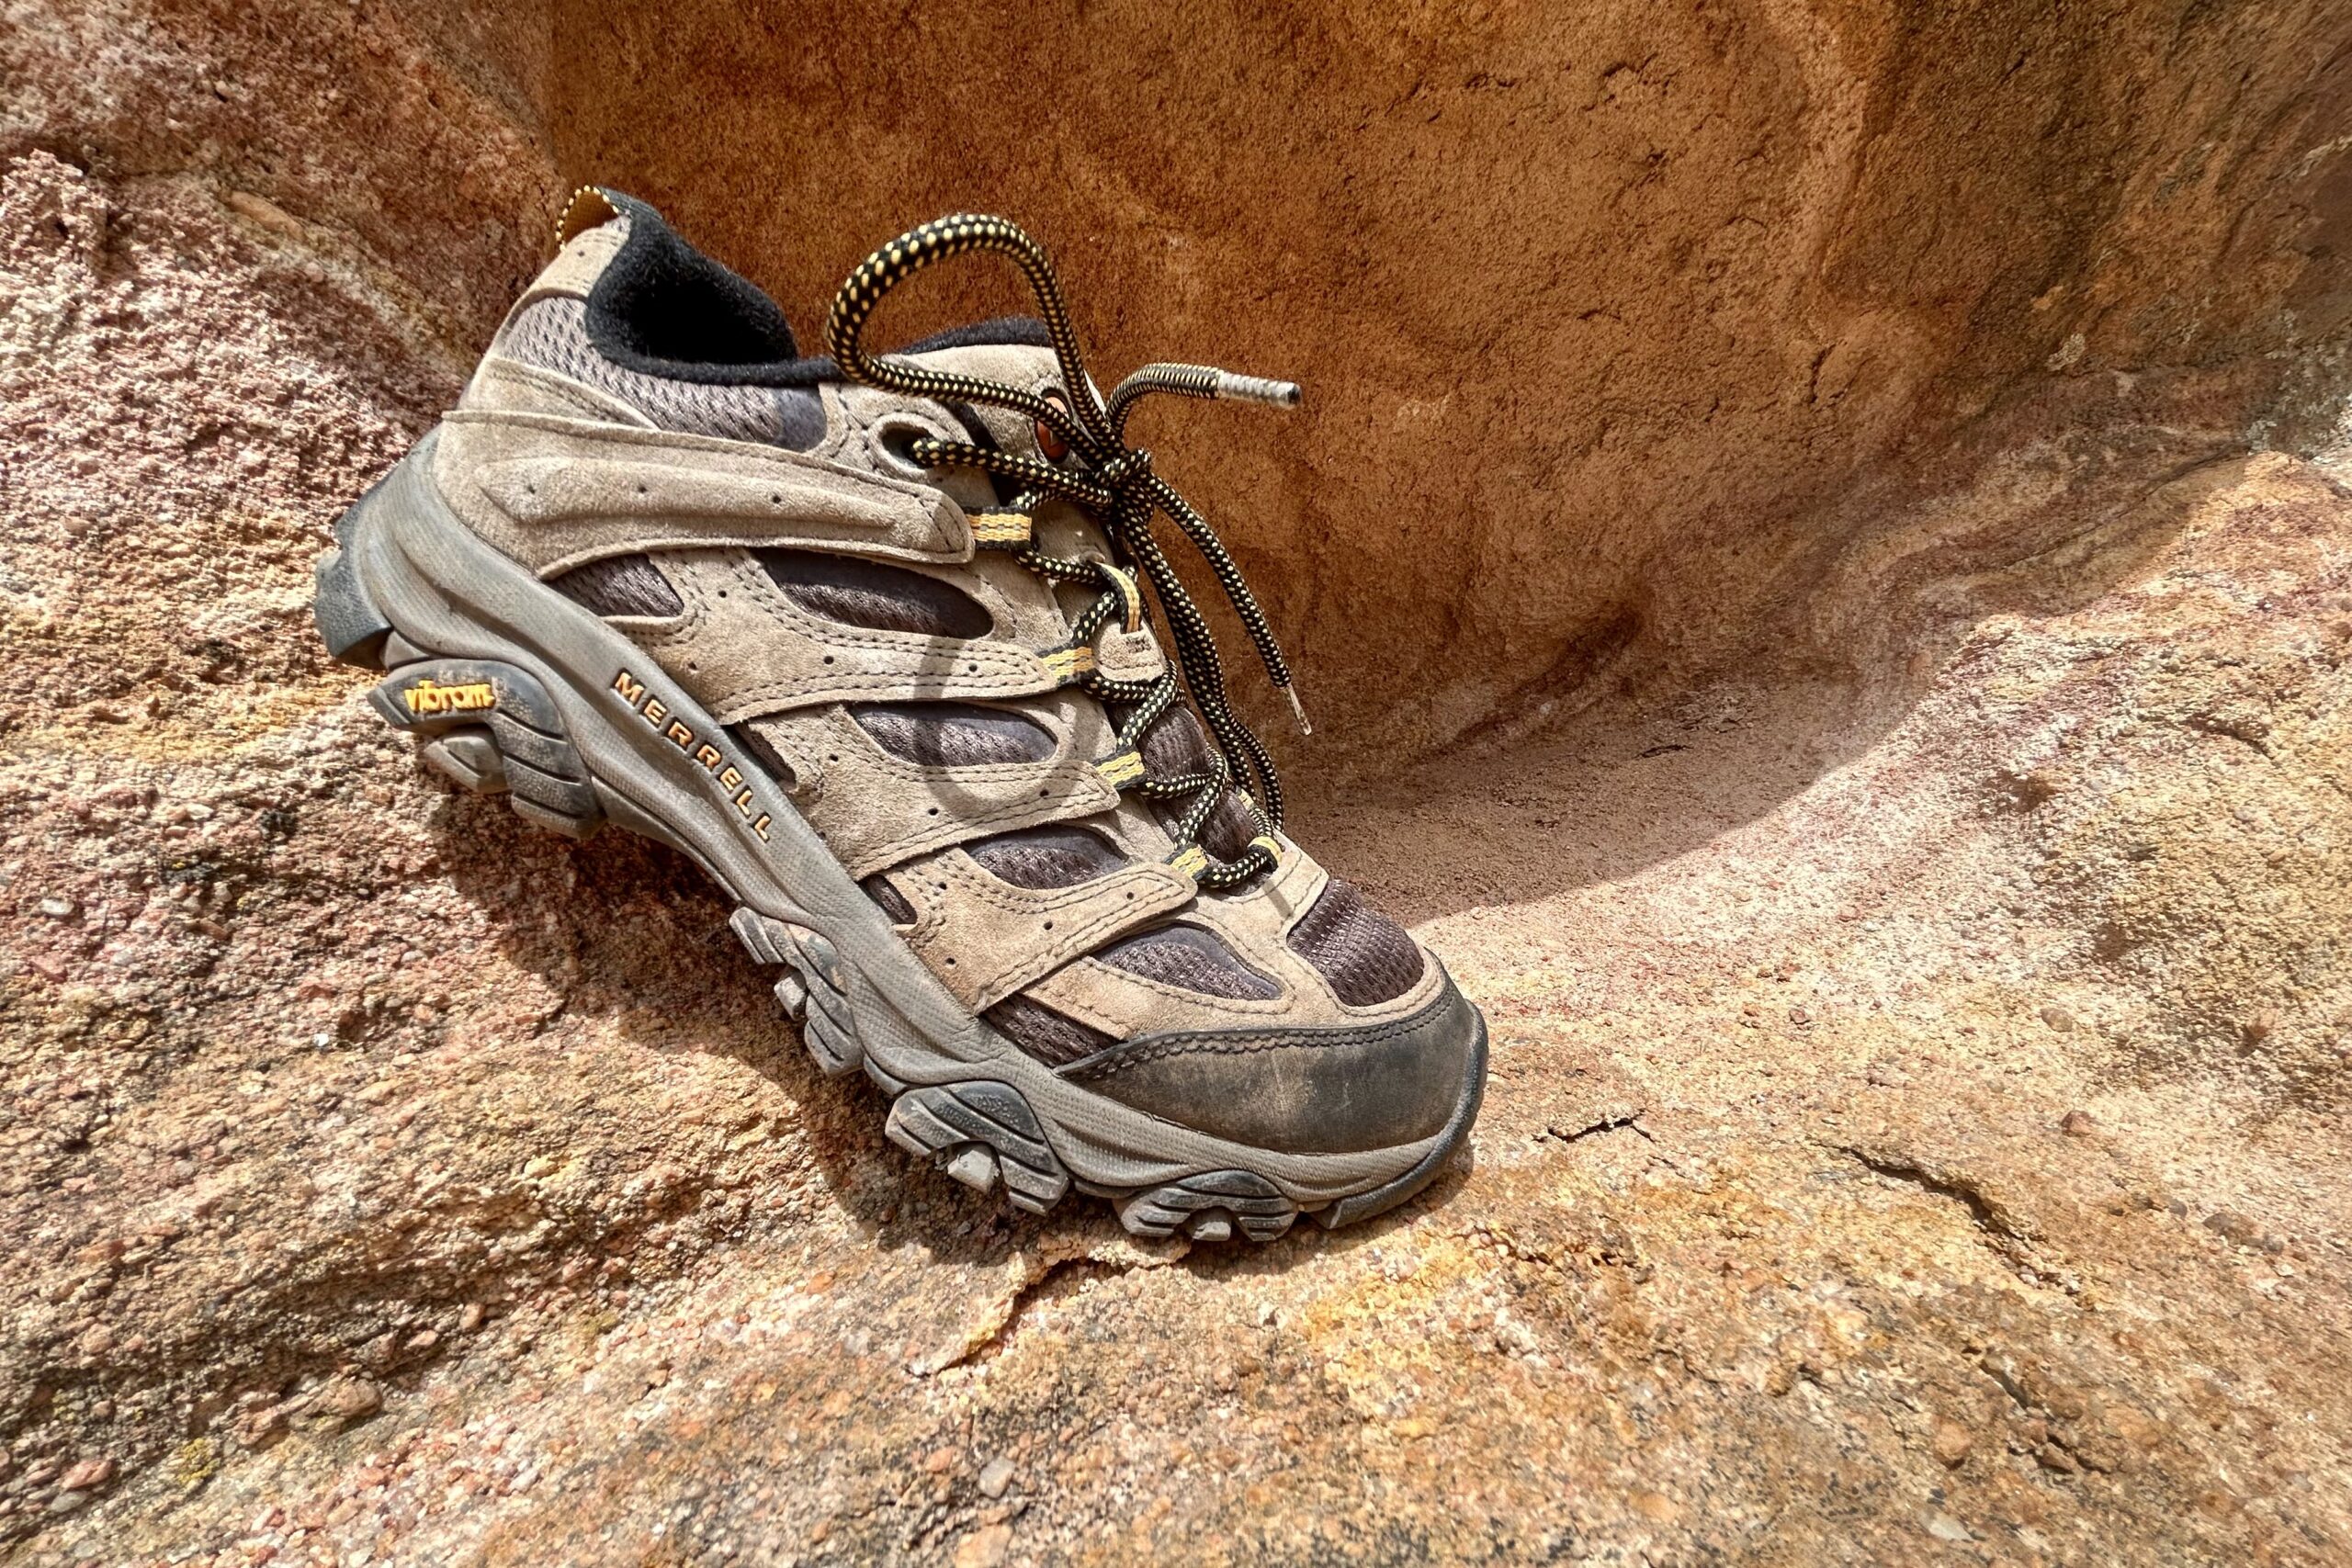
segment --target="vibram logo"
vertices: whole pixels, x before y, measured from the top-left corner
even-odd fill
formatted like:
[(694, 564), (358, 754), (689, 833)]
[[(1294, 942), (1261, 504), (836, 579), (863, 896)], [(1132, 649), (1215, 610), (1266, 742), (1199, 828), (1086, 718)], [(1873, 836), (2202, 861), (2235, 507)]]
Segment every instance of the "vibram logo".
[(611, 689), (654, 730), (715, 779), (730, 804), (763, 841), (769, 840), (772, 815), (757, 810), (755, 794), (749, 784), (744, 768), (732, 762), (721, 750), (673, 714), (662, 700), (650, 695), (645, 682), (625, 668), (616, 672)]
[(496, 705), (496, 692), (492, 682), (481, 682), (444, 687), (428, 679), (421, 679), (403, 690), (402, 699), (412, 716), (424, 717), (457, 712), (488, 710)]

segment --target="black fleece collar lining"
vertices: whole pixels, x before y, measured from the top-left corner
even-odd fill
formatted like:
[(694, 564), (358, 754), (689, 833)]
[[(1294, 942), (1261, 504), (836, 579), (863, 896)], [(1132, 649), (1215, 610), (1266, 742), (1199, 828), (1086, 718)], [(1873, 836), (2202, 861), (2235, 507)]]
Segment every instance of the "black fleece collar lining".
[[(831, 357), (798, 358), (797, 344), (781, 310), (756, 286), (683, 241), (650, 204), (605, 188), (602, 194), (628, 219), (628, 235), (587, 296), (583, 325), (595, 350), (616, 366), (668, 379), (713, 385), (804, 386), (842, 379)], [(1051, 346), (1045, 323), (1028, 317), (1005, 317), (933, 334), (898, 352), (913, 353), (985, 344)]]

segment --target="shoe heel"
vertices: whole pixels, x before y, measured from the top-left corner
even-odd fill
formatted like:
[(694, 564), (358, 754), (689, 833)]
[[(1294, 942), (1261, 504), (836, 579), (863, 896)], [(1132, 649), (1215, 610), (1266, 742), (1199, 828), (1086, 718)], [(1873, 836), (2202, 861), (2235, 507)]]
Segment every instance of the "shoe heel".
[(388, 667), (384, 646), (394, 631), (389, 619), (369, 596), (354, 565), (351, 546), (355, 531), (384, 486), (380, 480), (338, 520), (335, 530), (338, 544), (318, 562), (315, 571), (314, 623), (332, 658), (359, 668), (380, 671)]
[[(504, 793), (517, 815), (535, 824), (573, 838), (586, 838), (605, 819), (589, 772), (566, 734), (555, 705), (537, 678), (515, 666), (487, 660), (424, 657), (401, 662), (370, 694), (371, 705), (391, 727), (419, 737), (423, 760), (469, 790), (485, 794)], [(377, 643), (399, 652), (415, 652), (396, 632)]]

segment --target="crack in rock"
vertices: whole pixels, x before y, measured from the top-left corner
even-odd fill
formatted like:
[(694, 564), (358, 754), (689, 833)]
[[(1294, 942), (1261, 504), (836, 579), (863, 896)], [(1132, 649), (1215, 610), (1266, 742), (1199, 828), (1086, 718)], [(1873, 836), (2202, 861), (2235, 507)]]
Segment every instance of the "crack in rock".
[(1991, 1189), (1981, 1177), (1970, 1171), (1905, 1150), (1881, 1145), (1842, 1144), (1831, 1145), (1834, 1151), (1854, 1160), (1878, 1175), (1903, 1181), (1962, 1206), (1992, 1248), (2015, 1267), (2044, 1271), (2036, 1254), (2040, 1227)]
[(986, 1302), (977, 1317), (932, 1352), (909, 1363), (909, 1371), (918, 1377), (929, 1377), (1005, 1349), (1027, 1312), (1053, 1280), (1063, 1273), (1091, 1269), (1110, 1276), (1171, 1265), (1188, 1255), (1192, 1243), (1181, 1237), (1148, 1245), (1125, 1235), (1111, 1240), (1068, 1235), (1040, 1238), (1035, 1245), (1014, 1253), (1004, 1265), (1004, 1288)]

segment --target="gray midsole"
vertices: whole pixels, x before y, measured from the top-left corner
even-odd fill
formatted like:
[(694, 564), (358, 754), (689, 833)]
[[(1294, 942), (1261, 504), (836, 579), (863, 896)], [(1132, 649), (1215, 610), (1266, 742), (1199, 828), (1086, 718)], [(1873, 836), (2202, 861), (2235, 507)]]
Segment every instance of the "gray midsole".
[(1082, 1183), (1125, 1190), (1227, 1168), (1254, 1170), (1307, 1208), (1381, 1184), (1417, 1164), (1446, 1134), (1374, 1152), (1301, 1154), (1235, 1145), (1141, 1112), (1063, 1079), (973, 1017), (890, 927), (887, 916), (851, 878), (775, 784), (745, 759), (741, 770), (770, 825), (762, 840), (712, 778), (611, 688), (623, 669), (697, 735), (729, 746), (718, 726), (636, 645), (482, 542), (447, 507), (430, 476), (434, 442), (428, 435), (353, 513), (343, 543), (369, 601), (411, 641), (441, 656), (503, 660), (529, 670), (549, 692), (597, 785), (658, 822), (737, 899), (763, 914), (820, 931), (842, 956), (862, 1045), (880, 1067), (900, 1082), (921, 1086), (989, 1077), (1013, 1085), (1045, 1122), (1055, 1152)]

